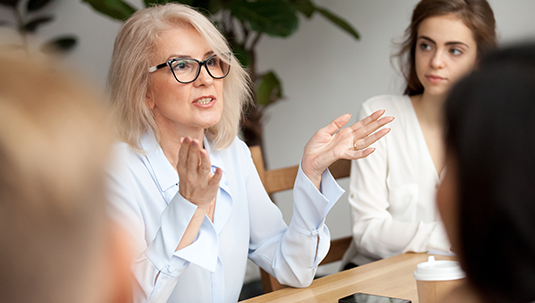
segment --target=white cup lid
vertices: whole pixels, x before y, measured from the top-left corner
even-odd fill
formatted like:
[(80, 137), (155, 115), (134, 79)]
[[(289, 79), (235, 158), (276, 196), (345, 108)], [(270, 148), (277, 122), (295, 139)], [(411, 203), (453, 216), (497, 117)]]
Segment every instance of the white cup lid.
[(414, 279), (422, 281), (438, 281), (455, 280), (464, 278), (466, 275), (459, 265), (459, 262), (453, 261), (444, 260), (440, 260), (436, 261), (434, 257), (430, 256), (427, 262), (424, 262), (417, 265), (417, 268), (414, 272)]

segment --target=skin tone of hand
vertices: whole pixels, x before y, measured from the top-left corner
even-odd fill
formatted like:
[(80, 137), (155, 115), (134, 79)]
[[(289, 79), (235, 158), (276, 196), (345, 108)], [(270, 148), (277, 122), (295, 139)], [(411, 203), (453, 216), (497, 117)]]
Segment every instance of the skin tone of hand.
[(188, 136), (182, 140), (182, 145), (179, 152), (179, 159), (177, 169), (180, 178), (179, 189), (180, 194), (187, 200), (201, 208), (208, 209), (215, 198), (219, 187), (219, 182), (222, 176), (222, 170), (218, 167), (214, 174), (211, 171), (211, 165), (208, 153), (205, 149), (201, 148), (200, 143), (196, 140), (191, 140)]
[(304, 173), (313, 183), (319, 189), (320, 187), (322, 173), (334, 162), (339, 159), (358, 159), (366, 157), (376, 149), (368, 147), (388, 133), (390, 129), (386, 128), (376, 131), (381, 127), (393, 121), (394, 117), (385, 117), (381, 118), (385, 111), (379, 110), (360, 121), (346, 128), (341, 128), (349, 122), (351, 115), (347, 114), (341, 116), (333, 120), (330, 124), (316, 132), (308, 142), (305, 147), (302, 162), (302, 168)]
[(194, 240), (201, 225), (205, 215), (208, 215), (212, 221), (215, 207), (215, 201), (220, 181), (222, 177), (222, 170), (218, 167), (214, 173), (211, 172), (211, 165), (208, 153), (205, 149), (201, 148), (199, 141), (186, 137), (182, 141), (179, 153), (179, 160), (176, 168), (178, 172), (180, 181), (179, 184), (179, 192), (185, 199), (198, 207), (193, 216), (176, 250), (178, 250), (191, 244)]
[[(393, 120), (393, 117), (381, 117), (385, 112), (381, 110), (356, 123), (349, 127), (343, 128), (350, 120), (351, 114), (345, 114), (332, 121), (329, 125), (316, 132), (306, 145), (302, 163), (302, 170), (319, 190), (322, 172), (338, 159), (360, 159), (369, 155), (375, 150), (371, 148), (366, 148), (391, 131), (387, 128), (375, 131)], [(194, 241), (205, 215), (213, 220), (213, 216), (219, 183), (222, 177), (222, 170), (218, 167), (215, 172), (211, 173), (211, 164), (208, 153), (198, 140), (186, 137), (181, 140), (177, 170), (179, 177), (179, 192), (184, 198), (198, 207), (193, 216), (176, 250), (180, 249), (189, 245)]]

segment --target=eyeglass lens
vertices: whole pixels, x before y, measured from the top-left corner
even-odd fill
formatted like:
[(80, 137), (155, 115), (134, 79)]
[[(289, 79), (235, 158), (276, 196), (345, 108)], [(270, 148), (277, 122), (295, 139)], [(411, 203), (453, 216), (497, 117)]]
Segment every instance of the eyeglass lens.
[[(202, 61), (200, 64), (197, 60), (193, 59), (183, 58), (185, 59), (179, 59), (172, 62), (171, 65), (172, 70), (176, 78), (181, 82), (190, 82), (194, 81), (200, 72)], [(228, 74), (230, 65), (225, 62), (218, 57), (219, 56), (214, 55), (206, 60), (204, 64), (208, 71), (211, 77), (218, 79), (223, 78)]]

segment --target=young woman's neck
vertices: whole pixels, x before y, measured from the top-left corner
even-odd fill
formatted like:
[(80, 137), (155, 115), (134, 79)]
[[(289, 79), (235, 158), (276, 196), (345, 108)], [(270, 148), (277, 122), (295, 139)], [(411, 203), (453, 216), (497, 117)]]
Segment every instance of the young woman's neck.
[(443, 112), (443, 108), (445, 101), (446, 97), (443, 95), (434, 95), (426, 94), (424, 90), (424, 93), (420, 95), (412, 96), (411, 99), (415, 108), (418, 113), (418, 118), (424, 122), (425, 124), (440, 125), (442, 120)]

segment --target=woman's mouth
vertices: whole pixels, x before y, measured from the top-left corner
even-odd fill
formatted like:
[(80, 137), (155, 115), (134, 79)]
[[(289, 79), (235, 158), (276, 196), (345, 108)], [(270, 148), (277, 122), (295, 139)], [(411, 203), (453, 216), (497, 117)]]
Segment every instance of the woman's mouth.
[(214, 98), (207, 97), (206, 98), (202, 98), (196, 101), (195, 103), (201, 104), (202, 105), (209, 104), (213, 99)]
[(218, 99), (213, 96), (203, 96), (205, 97), (201, 97), (193, 101), (193, 105), (199, 108), (207, 109), (212, 107), (216, 104), (217, 100)]
[(426, 75), (426, 78), (430, 81), (436, 83), (440, 82), (446, 79), (447, 78), (439, 77), (441, 76), (431, 75)]

